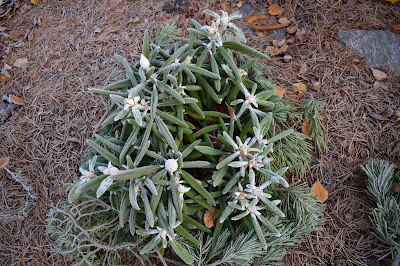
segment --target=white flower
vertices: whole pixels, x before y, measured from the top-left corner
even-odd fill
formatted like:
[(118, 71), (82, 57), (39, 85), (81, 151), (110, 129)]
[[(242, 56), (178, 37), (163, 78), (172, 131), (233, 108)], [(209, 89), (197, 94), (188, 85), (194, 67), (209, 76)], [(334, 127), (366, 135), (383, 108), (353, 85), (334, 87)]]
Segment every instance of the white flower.
[(136, 108), (140, 110), (144, 110), (145, 108), (146, 103), (144, 99), (143, 101), (139, 96), (136, 96), (132, 98), (127, 98), (125, 101), (124, 110), (132, 109)]
[(245, 75), (249, 75), (248, 74), (245, 70), (241, 69), (239, 69), (239, 73), (241, 77)]
[(138, 96), (134, 96), (133, 98), (127, 98), (125, 101), (124, 110), (131, 110), (134, 118), (140, 127), (143, 124), (142, 117), (143, 116), (150, 110), (150, 107), (144, 99), (142, 99)]
[(192, 56), (187, 56), (184, 61), (184, 62), (189, 64), (190, 63), (192, 58), (190, 57)]
[(165, 169), (171, 174), (173, 174), (176, 170), (177, 172), (178, 166), (178, 160), (176, 159), (168, 159), (167, 161), (166, 159), (165, 165)]
[(191, 189), (192, 188), (188, 188), (180, 184), (179, 184), (177, 188), (179, 195), (181, 200), (183, 200), (183, 195)]
[(96, 175), (94, 172), (94, 168), (97, 158), (97, 156), (94, 156), (89, 162), (89, 170), (83, 169), (84, 168), (79, 168), (80, 171), (82, 175), (80, 179), (84, 182), (88, 181), (88, 180), (93, 178), (97, 176)]
[(113, 166), (111, 162), (109, 162), (108, 165), (108, 167), (100, 166), (98, 168), (102, 173), (103, 171), (103, 174), (111, 176), (114, 175), (118, 174), (120, 171), (119, 169)]
[(227, 12), (221, 10), (222, 14), (221, 18), (219, 19), (217, 19), (217, 21), (220, 20), (220, 21), (222, 24), (224, 29), (226, 29), (230, 20), (229, 16)]
[(150, 65), (150, 63), (148, 59), (142, 54), (141, 55), (140, 61), (140, 65), (146, 72), (149, 69)]

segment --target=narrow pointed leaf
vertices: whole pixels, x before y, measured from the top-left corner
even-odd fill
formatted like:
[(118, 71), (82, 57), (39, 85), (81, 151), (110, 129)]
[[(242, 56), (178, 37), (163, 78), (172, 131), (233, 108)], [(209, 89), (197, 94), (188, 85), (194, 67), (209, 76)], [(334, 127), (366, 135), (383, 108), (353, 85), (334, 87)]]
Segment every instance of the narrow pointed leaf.
[(188, 184), (201, 195), (206, 199), (214, 206), (216, 205), (215, 201), (214, 199), (204, 187), (198, 183), (197, 179), (196, 179), (191, 175), (185, 171), (183, 169), (181, 175), (184, 178)]

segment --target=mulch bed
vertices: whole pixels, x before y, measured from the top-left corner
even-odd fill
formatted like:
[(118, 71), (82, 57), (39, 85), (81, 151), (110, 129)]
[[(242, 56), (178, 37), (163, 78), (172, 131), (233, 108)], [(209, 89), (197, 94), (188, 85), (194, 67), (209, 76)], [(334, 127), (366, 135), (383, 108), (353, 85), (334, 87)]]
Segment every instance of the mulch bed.
[[(5, 63), (12, 66), (17, 58), (28, 58), (28, 67), (23, 69), (15, 67), (8, 71), (11, 77), (0, 80), (0, 95), (12, 94), (25, 99), (25, 105), (14, 110), (10, 118), (0, 125), (0, 157), (10, 156), (10, 170), (21, 170), (23, 175), (31, 180), (31, 184), (40, 197), (31, 214), (24, 220), (9, 219), (5, 216), (24, 206), (24, 192), (20, 185), (10, 180), (5, 171), (0, 172), (1, 199), (0, 204), (0, 265), (70, 265), (70, 259), (51, 253), (51, 241), (45, 233), (46, 216), (49, 208), (65, 197), (65, 183), (70, 183), (79, 178), (78, 168), (86, 151), (85, 141), (92, 136), (99, 120), (105, 111), (101, 98), (86, 91), (87, 87), (101, 87), (113, 71), (113, 75), (121, 75), (122, 69), (116, 62), (114, 55), (119, 54), (125, 57), (140, 52), (141, 37), (145, 29), (153, 29), (174, 21), (184, 30), (189, 26), (191, 16), (201, 21), (206, 18), (201, 11), (205, 9), (235, 11), (248, 2), (253, 5), (256, 13), (261, 12), (270, 4), (266, 1), (152, 1), (138, 1), (118, 0), (113, 1), (61, 0), (41, 2), (37, 7), (23, 1), (0, 22), (7, 36), (1, 33), (0, 68)], [(378, 257), (373, 253), (378, 243), (372, 234), (372, 229), (367, 216), (368, 201), (365, 191), (365, 178), (359, 166), (375, 158), (385, 159), (393, 163), (400, 163), (400, 121), (380, 121), (366, 115), (371, 111), (382, 115), (390, 109), (400, 110), (400, 78), (390, 75), (387, 80), (393, 86), (386, 88), (375, 88), (371, 71), (365, 62), (338, 40), (337, 30), (364, 29), (388, 29), (390, 24), (400, 24), (400, 6), (378, 1), (360, 1), (354, 4), (346, 1), (278, 1), (290, 17), (294, 17), (299, 28), (305, 30), (305, 37), (290, 45), (288, 52), (294, 59), (286, 63), (281, 56), (273, 56), (267, 65), (274, 76), (310, 85), (320, 81), (320, 88), (310, 90), (316, 99), (326, 103), (323, 115), (329, 152), (322, 155), (315, 154), (305, 179), (310, 185), (318, 179), (330, 191), (325, 214), (326, 222), (322, 229), (305, 237), (299, 247), (290, 250), (282, 262), (286, 265), (371, 265), (376, 263)], [(248, 23), (244, 31), (251, 46), (263, 52), (273, 39), (269, 33), (261, 34), (253, 31)], [(299, 98), (294, 92), (289, 92), (288, 97)], [(298, 72), (305, 63), (307, 70)]]

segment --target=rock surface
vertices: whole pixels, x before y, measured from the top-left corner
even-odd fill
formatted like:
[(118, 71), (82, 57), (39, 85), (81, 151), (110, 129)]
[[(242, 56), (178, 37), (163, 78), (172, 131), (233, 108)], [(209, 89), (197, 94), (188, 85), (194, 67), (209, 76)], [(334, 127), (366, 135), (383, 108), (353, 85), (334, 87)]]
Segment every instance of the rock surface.
[(349, 31), (339, 30), (338, 35), (339, 39), (349, 47), (357, 52), (359, 56), (366, 57), (366, 63), (372, 67), (388, 71), (400, 76), (400, 35), (398, 35), (389, 31), (379, 30), (363, 30)]

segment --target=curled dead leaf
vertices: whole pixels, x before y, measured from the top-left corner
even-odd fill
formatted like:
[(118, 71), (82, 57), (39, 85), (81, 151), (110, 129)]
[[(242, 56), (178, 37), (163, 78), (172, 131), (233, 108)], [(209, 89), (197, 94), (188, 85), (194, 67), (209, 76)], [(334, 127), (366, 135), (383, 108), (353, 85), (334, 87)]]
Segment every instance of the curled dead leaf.
[(253, 16), (245, 18), (246, 23), (247, 22), (252, 23), (259, 20), (265, 20), (269, 18), (269, 16), (263, 15), (256, 15), (254, 16)]
[(15, 104), (20, 105), (24, 105), (24, 100), (21, 98), (17, 97), (13, 95), (9, 95), (9, 101)]
[(283, 97), (284, 93), (285, 93), (285, 89), (282, 88), (278, 86), (274, 86), (276, 90), (276, 93), (275, 94), (279, 96)]
[(36, 0), (31, 0), (31, 3), (35, 4), (33, 5), (38, 5), (39, 3), (38, 2), (40, 1)]
[(297, 83), (293, 84), (294, 86), (293, 85), (294, 92), (299, 92), (299, 94), (303, 94), (306, 90), (307, 92), (307, 88), (305, 84), (301, 83)]
[(312, 196), (316, 196), (317, 200), (318, 200), (323, 203), (324, 202), (326, 201), (328, 197), (328, 193), (327, 191), (322, 185), (319, 181), (318, 181), (314, 183), (311, 189), (311, 194)]
[(302, 126), (302, 130), (303, 134), (304, 134), (309, 137), (310, 137), (309, 126), (310, 128), (311, 121), (309, 120), (305, 120), (303, 125)]
[(284, 9), (280, 6), (276, 4), (272, 4), (268, 9), (269, 14), (272, 15), (278, 15), (282, 14)]
[(6, 158), (0, 158), (0, 169), (4, 168), (9, 162), (9, 157), (4, 157)]
[(217, 210), (216, 206), (215, 208), (214, 206), (214, 210), (209, 210), (205, 212), (204, 217), (204, 223), (207, 228), (210, 228), (214, 226), (215, 224), (215, 220), (213, 220), (213, 216), (214, 216)]

